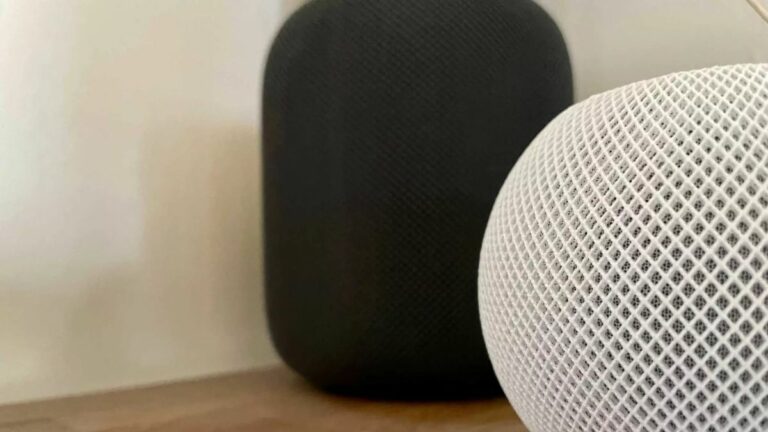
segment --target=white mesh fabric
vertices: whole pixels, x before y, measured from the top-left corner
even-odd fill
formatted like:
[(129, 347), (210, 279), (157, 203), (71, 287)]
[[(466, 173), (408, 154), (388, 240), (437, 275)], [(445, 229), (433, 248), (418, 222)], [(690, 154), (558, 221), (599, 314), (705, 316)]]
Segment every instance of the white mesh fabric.
[(738, 65), (676, 74), (634, 84), (590, 98), (561, 114), (534, 141), (511, 172), (495, 204), (485, 236), (480, 262), (479, 291), (483, 330), (494, 367), (508, 398), (531, 432), (604, 431), (768, 431), (768, 117), (768, 65)]

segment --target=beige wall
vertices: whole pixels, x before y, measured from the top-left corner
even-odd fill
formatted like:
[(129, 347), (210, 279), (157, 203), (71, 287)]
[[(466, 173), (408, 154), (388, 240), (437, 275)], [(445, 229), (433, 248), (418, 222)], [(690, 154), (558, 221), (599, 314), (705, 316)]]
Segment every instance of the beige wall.
[(557, 21), (566, 37), (573, 61), (577, 98), (582, 99), (590, 95), (628, 83), (668, 73), (716, 65), (759, 61), (768, 62), (768, 25), (755, 14), (745, 0), (537, 0)]
[[(0, 0), (0, 403), (111, 388), (247, 368), (276, 361), (266, 335), (262, 299), (258, 125), (260, 76), (266, 48), (283, 15), (302, 0)], [(767, 40), (768, 28), (737, 0), (541, 0), (563, 27), (573, 54), (579, 97), (642, 78), (682, 69), (739, 61), (768, 60), (760, 39)]]
[(262, 295), (259, 132), (259, 91), (263, 58), (285, 7), (279, 0), (0, 0), (0, 403), (111, 388), (247, 368), (276, 361), (265, 331)]

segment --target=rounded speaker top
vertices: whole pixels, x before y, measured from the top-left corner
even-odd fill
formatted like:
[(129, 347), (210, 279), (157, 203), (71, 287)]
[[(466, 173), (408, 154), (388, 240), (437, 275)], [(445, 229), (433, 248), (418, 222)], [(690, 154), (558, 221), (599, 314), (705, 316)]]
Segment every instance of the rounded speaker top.
[(477, 266), (483, 231), (497, 191), (519, 155), (545, 125), (572, 102), (572, 79), (566, 46), (554, 22), (532, 0), (314, 0), (295, 13), (275, 40), (265, 73), (263, 139), (267, 309), (273, 341), (285, 362), (315, 384), (332, 390), (369, 396), (401, 398), (463, 398), (500, 392), (482, 338), (477, 301)]
[(768, 65), (756, 64), (720, 67), (674, 74), (629, 85), (591, 98), (568, 109), (547, 126), (516, 164), (496, 201), (481, 251), (479, 294), (483, 330), (494, 368), (510, 401), (532, 432), (605, 431), (755, 431), (768, 429), (768, 253)]

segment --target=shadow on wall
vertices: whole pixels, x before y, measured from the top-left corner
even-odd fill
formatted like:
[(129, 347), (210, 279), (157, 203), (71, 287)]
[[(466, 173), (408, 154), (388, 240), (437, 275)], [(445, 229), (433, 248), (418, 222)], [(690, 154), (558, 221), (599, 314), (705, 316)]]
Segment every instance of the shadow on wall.
[[(138, 284), (136, 268), (115, 266), (115, 268), (103, 270), (101, 274), (94, 276), (79, 294), (77, 301), (73, 301), (69, 316), (69, 321), (62, 330), (64, 334), (61, 340), (61, 361), (68, 366), (68, 378), (73, 384), (82, 380), (95, 381), (107, 380), (118, 370), (131, 370), (140, 364), (139, 354), (133, 345), (133, 332), (132, 315), (136, 313), (137, 304), (133, 303), (131, 292)], [(91, 357), (90, 361), (84, 362), (83, 359)]]
[(148, 131), (143, 152), (142, 175), (145, 209), (144, 239), (148, 289), (163, 287), (153, 292), (156, 324), (152, 327), (161, 333), (159, 337), (174, 344), (176, 352), (164, 352), (169, 347), (160, 347), (158, 362), (171, 361), (185, 353), (194, 353), (195, 358), (183, 359), (191, 364), (199, 363), (201, 367), (217, 358), (256, 359), (263, 355), (265, 334), (262, 305), (261, 191), (260, 156), (257, 136), (253, 128), (223, 130), (190, 124), (187, 128), (179, 127)]
[(287, 16), (288, 15), (301, 6), (311, 0), (282, 0), (282, 6), (283, 14)]
[(599, 0), (536, 0), (550, 13), (560, 26), (568, 44), (574, 68), (577, 100), (584, 99), (594, 94), (637, 81), (670, 73), (718, 65), (768, 61), (768, 26), (752, 9), (745, 0), (674, 0), (613, 1)]
[(215, 2), (200, 0), (110, 2), (45, 0), (47, 7), (16, 0), (4, 4), (0, 41), (0, 114), (15, 119), (0, 129), (0, 168), (12, 168), (0, 183), (0, 343), (0, 403), (70, 394), (244, 369), (276, 361), (266, 331), (262, 297), (260, 149), (258, 126), (262, 63), (279, 21), (281, 0)]
[(221, 131), (203, 128), (181, 133), (176, 128), (147, 133), (142, 164), (143, 247), (138, 260), (88, 266), (74, 272), (56, 272), (61, 280), (43, 280), (27, 274), (15, 279), (0, 279), (0, 320), (8, 325), (0, 326), (0, 357), (3, 367), (0, 377), (0, 401), (20, 400), (242, 369), (273, 361), (274, 356), (267, 338), (263, 307), (259, 151), (252, 127)]

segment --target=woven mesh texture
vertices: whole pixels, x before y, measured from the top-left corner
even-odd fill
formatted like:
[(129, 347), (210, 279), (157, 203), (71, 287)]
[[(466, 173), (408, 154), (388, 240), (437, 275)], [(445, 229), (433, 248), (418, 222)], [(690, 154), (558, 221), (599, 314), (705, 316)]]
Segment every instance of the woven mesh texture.
[(768, 431), (768, 243), (768, 65), (739, 65), (675, 74), (634, 84), (590, 98), (561, 114), (533, 142), (511, 172), (495, 204), (482, 247), (479, 279), (482, 326), (492, 361), (509, 400), (532, 432), (602, 431)]
[(340, 392), (387, 398), (457, 398), (501, 393), (483, 342), (477, 302), (477, 266), (485, 225), (497, 193), (512, 166), (528, 144), (558, 114), (572, 104), (571, 73), (564, 41), (554, 22), (531, 0), (317, 0), (308, 3), (288, 20), (273, 44), (265, 73), (263, 137), (266, 273), (266, 295), (270, 329), (277, 350), (290, 366), (317, 385)]

